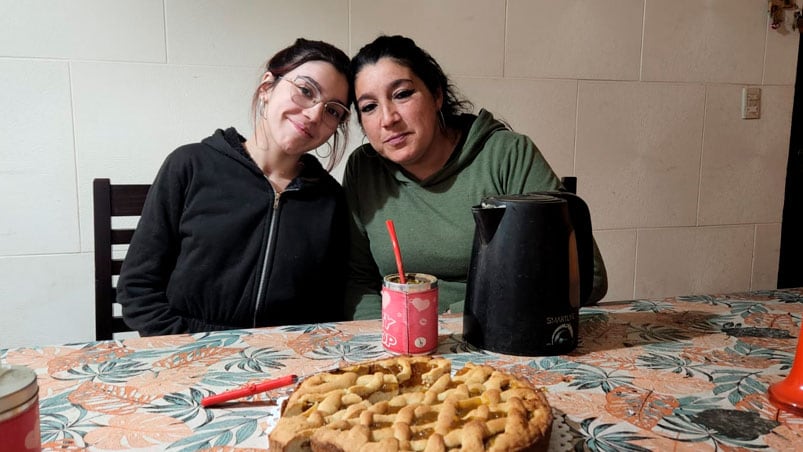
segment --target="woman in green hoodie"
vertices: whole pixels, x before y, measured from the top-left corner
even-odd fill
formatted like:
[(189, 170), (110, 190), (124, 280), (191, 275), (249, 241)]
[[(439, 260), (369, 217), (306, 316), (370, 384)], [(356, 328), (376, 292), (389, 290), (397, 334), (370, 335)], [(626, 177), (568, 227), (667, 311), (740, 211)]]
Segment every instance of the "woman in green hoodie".
[[(356, 319), (381, 317), (380, 289), (383, 276), (396, 272), (395, 259), (385, 224), (386, 218), (394, 221), (407, 270), (435, 275), (439, 280), (439, 312), (462, 312), (474, 230), (471, 207), (487, 196), (560, 189), (560, 181), (533, 142), (526, 136), (514, 132), (484, 109), (473, 116), (471, 103), (458, 98), (452, 85), (437, 62), (411, 39), (401, 36), (381, 36), (362, 48), (351, 61), (358, 120), (369, 142), (353, 152), (348, 161), (343, 182), (352, 217), (352, 235), (349, 282), (346, 301), (347, 315)], [(603, 261), (595, 247), (595, 277), (590, 302), (597, 302), (607, 292), (607, 278)]]

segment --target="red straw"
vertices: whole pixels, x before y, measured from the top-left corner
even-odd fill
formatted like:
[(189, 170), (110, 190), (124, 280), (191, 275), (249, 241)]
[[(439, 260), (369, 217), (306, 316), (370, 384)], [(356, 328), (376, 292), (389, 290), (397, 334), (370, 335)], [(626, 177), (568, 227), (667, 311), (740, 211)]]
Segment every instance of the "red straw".
[(406, 278), (403, 269), (401, 254), (400, 249), (398, 242), (394, 224), (391, 219), (386, 220), (386, 224), (390, 237), (395, 255), (396, 263), (400, 279), (400, 284), (406, 284)]

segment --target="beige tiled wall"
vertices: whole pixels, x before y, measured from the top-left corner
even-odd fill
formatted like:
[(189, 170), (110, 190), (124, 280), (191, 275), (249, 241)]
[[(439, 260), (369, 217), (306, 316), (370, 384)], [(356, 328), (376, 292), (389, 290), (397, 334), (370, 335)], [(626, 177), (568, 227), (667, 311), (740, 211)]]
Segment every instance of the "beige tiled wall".
[(698, 0), (648, 0), (645, 4), (642, 64), (642, 80), (651, 81), (735, 83), (760, 83), (763, 70), (764, 54), (764, 44), (767, 38), (767, 2), (751, 0), (712, 0), (702, 2)]
[[(533, 138), (558, 174), (579, 177), (579, 192), (591, 205), (597, 240), (610, 270), (609, 300), (775, 287), (783, 191), (796, 67), (798, 36), (769, 30), (765, 2), (753, 0), (437, 0), (301, 0), (268, 2), (257, 0), (85, 0), (66, 2), (39, 0), (0, 0), (0, 192), (0, 347), (92, 339), (91, 179), (103, 176), (118, 182), (150, 182), (165, 155), (178, 145), (204, 137), (218, 127), (235, 126), (247, 134), (250, 129), (249, 100), (266, 57), (299, 36), (330, 41), (352, 54), (379, 33), (409, 34), (432, 53), (475, 106), (487, 108)], [(762, 119), (740, 120), (740, 95), (743, 86), (762, 87)], [(350, 149), (363, 137), (354, 126)]]
[(501, 76), (505, 57), (506, 2), (501, 0), (405, 0), (402, 4), (397, 0), (351, 0), (350, 36), (352, 53), (356, 53), (362, 45), (371, 41), (380, 33), (389, 34), (403, 34), (414, 38), (423, 48), (427, 49), (446, 70), (455, 75)]
[(576, 136), (575, 171), (579, 181), (578, 194), (585, 197), (592, 208), (596, 227), (604, 229), (619, 228), (695, 226), (695, 222), (704, 113), (704, 86), (697, 84), (580, 81)]
[(643, 0), (609, 0), (603, 1), (569, 0), (558, 1), (544, 0), (509, 0), (507, 4), (508, 25), (505, 33), (507, 40), (505, 59), (505, 75), (513, 77), (562, 78), (573, 79), (620, 80), (638, 80), (642, 33)]

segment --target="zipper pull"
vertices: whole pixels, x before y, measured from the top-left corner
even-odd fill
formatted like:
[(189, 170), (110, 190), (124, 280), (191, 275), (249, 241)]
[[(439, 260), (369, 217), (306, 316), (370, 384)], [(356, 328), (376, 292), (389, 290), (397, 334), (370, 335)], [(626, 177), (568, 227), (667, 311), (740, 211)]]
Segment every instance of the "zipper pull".
[(282, 192), (276, 188), (276, 187), (273, 183), (269, 178), (268, 176), (263, 174), (269, 186), (270, 186), (274, 193), (274, 201), (273, 206), (274, 210), (278, 208), (281, 194)]

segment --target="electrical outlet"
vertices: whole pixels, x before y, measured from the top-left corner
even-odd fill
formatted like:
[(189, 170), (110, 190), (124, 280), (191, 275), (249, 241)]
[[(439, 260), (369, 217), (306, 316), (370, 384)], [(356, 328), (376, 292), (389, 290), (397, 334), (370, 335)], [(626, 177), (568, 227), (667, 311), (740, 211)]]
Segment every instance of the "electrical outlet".
[(742, 108), (741, 115), (742, 119), (759, 119), (761, 111), (761, 88), (757, 87), (744, 87), (742, 91)]

